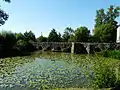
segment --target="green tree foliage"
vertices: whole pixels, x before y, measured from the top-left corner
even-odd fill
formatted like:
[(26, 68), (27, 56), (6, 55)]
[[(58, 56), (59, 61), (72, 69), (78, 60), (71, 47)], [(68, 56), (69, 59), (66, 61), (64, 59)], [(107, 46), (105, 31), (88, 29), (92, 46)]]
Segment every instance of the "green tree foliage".
[(52, 29), (50, 33), (49, 32), (48, 41), (51, 42), (59, 42), (60, 40), (61, 35), (59, 33), (58, 35), (55, 29)]
[(2, 31), (4, 32), (1, 32), (0, 36), (1, 36), (0, 40), (1, 39), (0, 41), (4, 48), (4, 49), (8, 49), (7, 50), (12, 48), (16, 43), (17, 39), (16, 41), (16, 37), (14, 33), (10, 32)]
[(26, 37), (21, 33), (14, 33), (6, 31), (2, 31), (0, 34), (0, 58), (3, 57), (14, 56), (18, 55), (22, 55), (22, 53), (27, 52), (33, 51), (36, 50), (36, 49), (30, 41), (31, 40), (27, 41), (26, 42)]
[(101, 26), (97, 27), (96, 28), (94, 32), (95, 32), (95, 35), (94, 35), (96, 38), (98, 42), (116, 42), (116, 27), (115, 27), (110, 23), (106, 24), (102, 24)]
[(88, 28), (83, 26), (84, 27), (80, 27), (75, 30), (75, 41), (80, 42), (87, 42), (89, 38), (90, 30), (89, 32)]
[(37, 38), (37, 41), (40, 42), (47, 42), (47, 37), (45, 37), (41, 35), (41, 36)]
[(20, 40), (25, 40), (25, 36), (21, 33), (16, 33), (16, 37), (17, 41)]
[(96, 39), (98, 38), (93, 35), (90, 35), (89, 38), (88, 42), (94, 42), (92, 43), (96, 42), (100, 42), (98, 40), (100, 39)]
[[(5, 21), (8, 19), (9, 15), (1, 9), (0, 10), (0, 26), (5, 24)], [(10, 3), (10, 0), (2, 0), (9, 3)]]
[(14, 33), (10, 32), (8, 32), (4, 31), (0, 33), (0, 57), (8, 56), (11, 55), (11, 51), (15, 45), (17, 40), (16, 41), (16, 37)]
[(27, 32), (27, 30), (24, 34), (26, 42), (27, 41), (36, 41), (36, 38), (33, 32), (31, 31)]
[(30, 52), (35, 50), (36, 49), (31, 42), (29, 42), (22, 40), (18, 40), (16, 44), (17, 50), (21, 52)]
[[(63, 39), (63, 41), (69, 42), (68, 41), (72, 41), (73, 37), (74, 31), (71, 27), (66, 27), (66, 28), (62, 37)], [(70, 39), (71, 40), (69, 40), (69, 39)]]
[(96, 22), (94, 30), (94, 34), (96, 38), (97, 38), (99, 42), (115, 42), (116, 40), (116, 31), (118, 26), (117, 23), (116, 18), (119, 17), (120, 9), (120, 7), (114, 7), (112, 4), (108, 9), (106, 13), (105, 14), (105, 10), (103, 9), (97, 10), (97, 12), (95, 13), (97, 13), (95, 21)]
[(68, 42), (74, 42), (75, 40), (75, 36), (74, 35), (70, 35), (70, 39), (69, 37)]
[(61, 33), (59, 31), (58, 36), (59, 41), (62, 41)]

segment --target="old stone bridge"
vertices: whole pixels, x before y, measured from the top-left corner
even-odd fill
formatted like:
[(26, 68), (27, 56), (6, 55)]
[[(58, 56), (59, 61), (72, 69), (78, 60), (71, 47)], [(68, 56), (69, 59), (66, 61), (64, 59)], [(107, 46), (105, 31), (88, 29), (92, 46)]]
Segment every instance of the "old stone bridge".
[(120, 43), (92, 43), (78, 42), (34, 42), (33, 44), (36, 48), (40, 50), (46, 51), (50, 50), (48, 51), (60, 52), (60, 51), (64, 52), (79, 53), (88, 53), (88, 54), (101, 51), (104, 50), (109, 50), (107, 49), (113, 50), (118, 49), (116, 50), (120, 49)]

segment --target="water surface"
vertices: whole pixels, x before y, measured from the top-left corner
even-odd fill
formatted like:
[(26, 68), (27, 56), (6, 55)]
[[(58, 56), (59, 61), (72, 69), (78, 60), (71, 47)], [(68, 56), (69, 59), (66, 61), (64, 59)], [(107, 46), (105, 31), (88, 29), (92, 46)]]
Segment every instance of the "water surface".
[(36, 52), (32, 54), (34, 55), (23, 57), (18, 57), (2, 59), (0, 61), (1, 72), (0, 73), (0, 86), (2, 90), (22, 90), (32, 90), (52, 88), (78, 88), (89, 87), (91, 86), (95, 75), (92, 67), (99, 61), (92, 60), (93, 58), (83, 55), (75, 55), (66, 53), (62, 53), (40, 52)]

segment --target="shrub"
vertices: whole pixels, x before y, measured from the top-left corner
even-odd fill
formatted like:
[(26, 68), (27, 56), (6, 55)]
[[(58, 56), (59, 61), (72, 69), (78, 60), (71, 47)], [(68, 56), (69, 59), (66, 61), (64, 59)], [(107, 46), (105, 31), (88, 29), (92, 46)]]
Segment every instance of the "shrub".
[(11, 51), (16, 43), (17, 39), (16, 41), (16, 37), (14, 33), (5, 31), (2, 31), (0, 34), (0, 57), (10, 56), (11, 55)]
[(108, 57), (116, 59), (120, 59), (120, 51), (118, 50), (108, 50), (106, 51), (101, 51), (100, 53), (96, 53), (99, 55), (104, 57)]
[(30, 52), (35, 50), (36, 49), (32, 44), (32, 43), (24, 41), (25, 40), (19, 40), (18, 42), (17, 40), (17, 45), (16, 46), (18, 50), (24, 52), (25, 51), (26, 52)]

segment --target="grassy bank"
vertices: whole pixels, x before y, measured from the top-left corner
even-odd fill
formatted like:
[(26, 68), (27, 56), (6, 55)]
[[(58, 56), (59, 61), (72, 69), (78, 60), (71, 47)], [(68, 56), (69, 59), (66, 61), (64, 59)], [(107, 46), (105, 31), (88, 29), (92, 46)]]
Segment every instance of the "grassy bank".
[(106, 51), (102, 51), (98, 53), (95, 54), (105, 57), (116, 59), (120, 60), (120, 50), (108, 50)]

